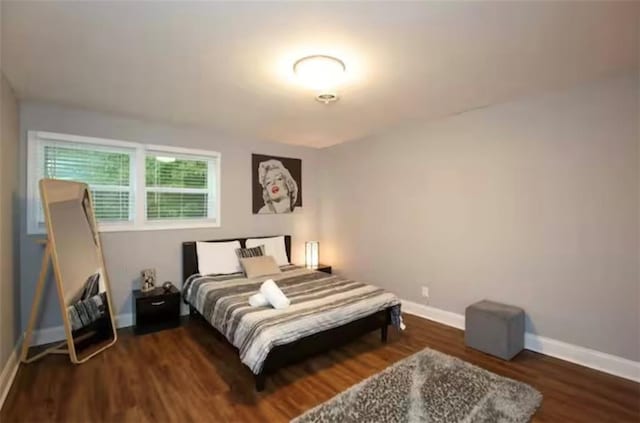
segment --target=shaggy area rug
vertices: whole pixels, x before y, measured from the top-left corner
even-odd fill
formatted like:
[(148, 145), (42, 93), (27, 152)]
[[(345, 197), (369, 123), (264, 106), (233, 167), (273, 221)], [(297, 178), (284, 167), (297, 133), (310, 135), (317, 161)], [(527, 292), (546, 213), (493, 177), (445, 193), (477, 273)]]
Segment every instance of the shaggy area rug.
[(293, 423), (324, 422), (444, 422), (448, 423), (457, 422), (527, 422), (541, 403), (542, 395), (530, 386), (495, 374), (455, 358), (427, 348), (401, 361), (356, 385), (294, 419)]

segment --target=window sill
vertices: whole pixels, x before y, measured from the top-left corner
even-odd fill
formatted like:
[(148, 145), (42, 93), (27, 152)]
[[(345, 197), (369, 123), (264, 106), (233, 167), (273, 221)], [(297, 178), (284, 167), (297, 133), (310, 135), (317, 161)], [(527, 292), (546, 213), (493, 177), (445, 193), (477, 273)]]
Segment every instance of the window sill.
[[(193, 229), (218, 228), (221, 226), (219, 221), (186, 221), (182, 222), (148, 222), (142, 225), (126, 224), (105, 224), (99, 225), (99, 233), (120, 232), (132, 232), (143, 231), (166, 230), (180, 230)], [(26, 235), (33, 236), (37, 236), (46, 235), (46, 230), (43, 228), (39, 230), (30, 232)]]

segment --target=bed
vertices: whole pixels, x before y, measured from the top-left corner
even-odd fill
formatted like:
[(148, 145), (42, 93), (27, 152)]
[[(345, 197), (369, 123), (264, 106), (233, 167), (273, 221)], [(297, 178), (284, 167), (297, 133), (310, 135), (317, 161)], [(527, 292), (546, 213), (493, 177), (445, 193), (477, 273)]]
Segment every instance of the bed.
[[(183, 299), (189, 306), (191, 315), (201, 317), (238, 349), (241, 361), (254, 373), (257, 392), (264, 389), (267, 375), (282, 367), (307, 357), (336, 347), (374, 330), (380, 330), (382, 342), (386, 342), (388, 327), (391, 323), (400, 324), (400, 300), (394, 295), (374, 286), (294, 265), (281, 266), (281, 274), (251, 278), (247, 278), (241, 273), (212, 276), (201, 276), (198, 271), (198, 261), (195, 242), (183, 242)], [(270, 278), (274, 280), (291, 301), (291, 306), (283, 310), (277, 310), (270, 307), (250, 307), (247, 298), (257, 292), (263, 281)], [(284, 236), (287, 259), (291, 257), (291, 236)], [(229, 240), (217, 240), (205, 242), (218, 242), (239, 241), (243, 248), (246, 244), (247, 237)]]

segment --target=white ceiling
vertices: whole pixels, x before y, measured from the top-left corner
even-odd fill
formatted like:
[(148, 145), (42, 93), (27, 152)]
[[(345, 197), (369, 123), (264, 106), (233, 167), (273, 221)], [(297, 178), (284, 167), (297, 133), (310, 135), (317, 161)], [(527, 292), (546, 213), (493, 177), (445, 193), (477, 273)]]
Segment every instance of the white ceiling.
[[(513, 2), (509, 3), (397, 3), (331, 3), (83, 2), (2, 2), (2, 69), (21, 99), (33, 99), (166, 122), (210, 127), (233, 134), (288, 143), (320, 147), (360, 138), (409, 120), (432, 119), (550, 89), (559, 88), (638, 68), (640, 3)], [(328, 106), (315, 102), (311, 93), (291, 80), (291, 65), (298, 57), (316, 53), (336, 55), (348, 65), (349, 83), (340, 91), (341, 101)]]

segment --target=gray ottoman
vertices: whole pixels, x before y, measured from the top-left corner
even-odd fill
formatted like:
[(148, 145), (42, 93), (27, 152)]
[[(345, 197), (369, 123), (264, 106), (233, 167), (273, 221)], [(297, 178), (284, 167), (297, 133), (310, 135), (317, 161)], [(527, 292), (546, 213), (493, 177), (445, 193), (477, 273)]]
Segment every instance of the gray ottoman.
[(465, 342), (467, 346), (504, 359), (509, 360), (519, 353), (524, 347), (524, 313), (523, 309), (490, 301), (484, 300), (468, 306), (465, 311)]

